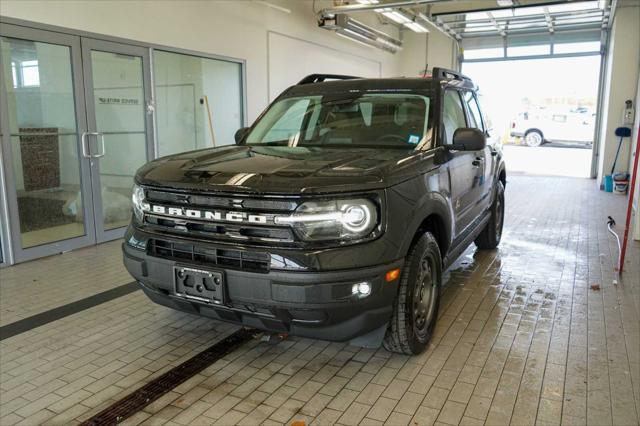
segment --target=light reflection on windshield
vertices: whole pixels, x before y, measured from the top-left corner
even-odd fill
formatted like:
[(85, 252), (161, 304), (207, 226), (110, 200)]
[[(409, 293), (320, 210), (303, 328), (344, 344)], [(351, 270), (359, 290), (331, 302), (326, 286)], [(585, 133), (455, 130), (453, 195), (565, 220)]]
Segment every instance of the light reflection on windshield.
[(414, 149), (424, 149), (430, 146), (432, 139), (430, 112), (430, 98), (423, 94), (393, 92), (395, 93), (354, 93), (345, 97), (345, 93), (286, 98), (276, 102), (259, 121), (247, 137), (246, 141), (247, 145), (268, 145), (298, 147), (348, 147)]

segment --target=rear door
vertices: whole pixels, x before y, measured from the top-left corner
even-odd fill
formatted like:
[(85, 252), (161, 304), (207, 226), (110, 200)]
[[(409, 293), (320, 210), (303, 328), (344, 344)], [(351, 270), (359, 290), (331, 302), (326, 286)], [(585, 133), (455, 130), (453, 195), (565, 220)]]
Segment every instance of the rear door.
[[(462, 151), (451, 151), (448, 163), (448, 170), (451, 189), (451, 200), (454, 213), (455, 224), (454, 228), (455, 238), (459, 238), (473, 221), (474, 217), (473, 211), (477, 203), (475, 192), (478, 168), (475, 164), (476, 152)], [(449, 145), (453, 143), (453, 135), (457, 129), (467, 127), (467, 119), (460, 92), (455, 89), (446, 89), (444, 93), (442, 112), (443, 136), (442, 140), (444, 145)]]

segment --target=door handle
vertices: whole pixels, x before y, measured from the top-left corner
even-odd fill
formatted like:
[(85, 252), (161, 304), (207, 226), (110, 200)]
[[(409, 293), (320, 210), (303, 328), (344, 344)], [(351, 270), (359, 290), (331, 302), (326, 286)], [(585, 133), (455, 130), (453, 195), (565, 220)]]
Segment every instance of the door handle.
[(484, 162), (484, 158), (480, 157), (476, 157), (474, 161), (473, 160), (472, 165), (477, 167), (478, 166)]
[[(81, 139), (82, 153), (85, 158), (98, 158), (102, 157), (106, 154), (104, 140), (104, 134), (100, 132), (83, 132), (81, 135)], [(89, 151), (88, 146), (88, 136), (96, 136), (100, 137), (101, 147), (101, 152), (98, 154), (92, 155), (87, 151)]]
[(101, 152), (97, 154), (93, 155), (93, 158), (100, 158), (104, 156), (105, 156), (106, 152), (105, 145), (104, 137), (104, 133), (99, 132), (95, 132), (94, 134), (99, 137), (100, 141), (101, 148)]

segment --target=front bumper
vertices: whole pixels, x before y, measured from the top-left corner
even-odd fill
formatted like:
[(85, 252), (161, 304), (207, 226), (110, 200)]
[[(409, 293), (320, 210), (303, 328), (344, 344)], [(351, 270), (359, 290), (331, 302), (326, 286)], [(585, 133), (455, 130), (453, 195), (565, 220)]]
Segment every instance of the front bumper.
[[(182, 262), (148, 255), (146, 251), (135, 248), (125, 242), (123, 246), (124, 263), (127, 269), (140, 285), (145, 294), (156, 303), (175, 309), (264, 330), (333, 341), (347, 341), (385, 326), (391, 316), (393, 303), (397, 294), (398, 280), (386, 282), (385, 275), (389, 270), (402, 267), (402, 259), (383, 265), (327, 272), (315, 271), (293, 272), (289, 271), (251, 272)], [(216, 305), (183, 298), (175, 294), (174, 281), (174, 268), (176, 266), (191, 266), (223, 272), (224, 305)], [(352, 294), (352, 285), (364, 281), (371, 283), (371, 293), (365, 297)]]

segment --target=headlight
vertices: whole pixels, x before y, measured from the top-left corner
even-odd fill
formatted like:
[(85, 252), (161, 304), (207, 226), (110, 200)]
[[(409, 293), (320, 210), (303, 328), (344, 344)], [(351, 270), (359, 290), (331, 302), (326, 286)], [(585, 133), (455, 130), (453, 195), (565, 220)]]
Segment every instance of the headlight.
[(135, 183), (132, 190), (132, 199), (133, 211), (136, 218), (141, 222), (143, 221), (143, 218), (145, 206), (145, 196), (144, 189)]
[(291, 224), (300, 238), (309, 241), (316, 241), (342, 239), (351, 240), (368, 237), (374, 230), (378, 223), (378, 215), (376, 206), (371, 200), (363, 199), (306, 202), (300, 205), (291, 216), (281, 216), (275, 218), (276, 224)]

